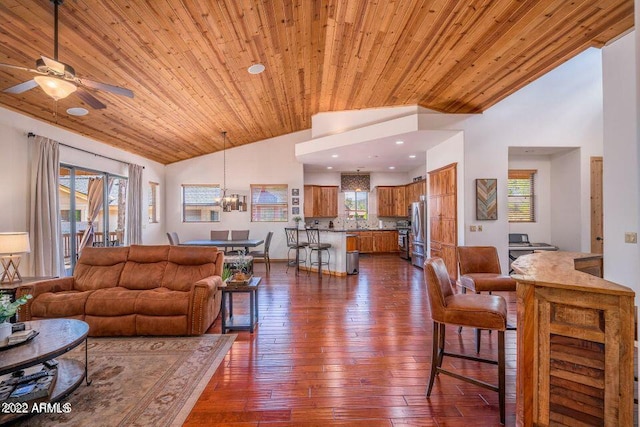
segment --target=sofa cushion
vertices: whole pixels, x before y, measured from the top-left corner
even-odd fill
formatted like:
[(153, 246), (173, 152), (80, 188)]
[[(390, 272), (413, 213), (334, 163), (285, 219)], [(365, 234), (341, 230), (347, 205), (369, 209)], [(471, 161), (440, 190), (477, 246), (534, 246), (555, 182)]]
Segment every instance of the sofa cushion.
[(116, 288), (102, 289), (94, 291), (88, 298), (85, 308), (85, 314), (92, 316), (122, 316), (135, 314), (135, 306), (137, 297), (142, 291), (131, 290), (117, 287)]
[(104, 288), (115, 287), (118, 283), (128, 255), (129, 247), (114, 247), (110, 248), (84, 247), (74, 271), (74, 289), (81, 291), (86, 291)]
[(189, 312), (190, 292), (174, 291), (164, 288), (157, 288), (157, 289), (141, 291), (136, 301), (135, 310), (137, 314), (156, 316), (164, 316), (185, 315)]
[[(170, 250), (169, 254), (167, 267), (162, 282), (162, 286), (175, 291), (190, 291), (194, 283), (201, 279), (216, 275), (220, 275), (217, 271), (217, 264), (219, 257), (223, 257), (222, 253), (218, 251), (216, 247), (207, 247), (169, 246)], [(220, 259), (220, 270), (222, 265), (222, 259)]]
[(130, 247), (128, 258), (123, 270), (118, 286), (129, 289), (140, 290), (153, 289), (161, 286), (163, 276), (166, 268), (169, 249), (168, 245), (160, 246), (150, 246), (134, 245)]
[(77, 291), (63, 291), (54, 293), (48, 292), (39, 295), (32, 302), (30, 306), (30, 310), (32, 318), (57, 318), (77, 316), (84, 316), (86, 302), (92, 291), (86, 291), (81, 292)]

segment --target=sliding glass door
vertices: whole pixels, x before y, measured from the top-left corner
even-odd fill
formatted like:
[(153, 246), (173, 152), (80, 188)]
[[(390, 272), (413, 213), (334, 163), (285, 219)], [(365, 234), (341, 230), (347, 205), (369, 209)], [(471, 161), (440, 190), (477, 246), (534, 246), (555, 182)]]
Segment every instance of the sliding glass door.
[(126, 200), (127, 178), (73, 166), (61, 165), (60, 172), (59, 192), (60, 198), (60, 215), (66, 275), (72, 275), (77, 259), (85, 246), (117, 246), (124, 245), (126, 210)]

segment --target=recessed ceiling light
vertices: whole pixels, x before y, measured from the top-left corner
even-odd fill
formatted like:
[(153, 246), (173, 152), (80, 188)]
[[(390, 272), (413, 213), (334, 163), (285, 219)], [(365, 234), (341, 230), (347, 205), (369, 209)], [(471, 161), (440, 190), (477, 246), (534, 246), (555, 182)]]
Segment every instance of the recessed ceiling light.
[(330, 156), (333, 158), (336, 158), (340, 156), (338, 154), (334, 154)]
[(399, 140), (395, 142), (397, 143), (395, 144), (400, 145), (404, 143), (404, 141), (400, 140)]
[(395, 166), (389, 166), (389, 169), (393, 170), (394, 168), (395, 170)]
[(415, 156), (417, 155), (410, 155), (409, 158), (413, 158), (412, 159), (417, 157)]
[(250, 74), (258, 74), (262, 73), (265, 69), (265, 67), (263, 64), (259, 63), (249, 66), (247, 70)]
[(88, 114), (88, 110), (84, 108), (78, 107), (73, 107), (66, 110), (69, 115), (78, 116), (83, 116)]
[(327, 166), (327, 169), (333, 169), (333, 167), (331, 166)]

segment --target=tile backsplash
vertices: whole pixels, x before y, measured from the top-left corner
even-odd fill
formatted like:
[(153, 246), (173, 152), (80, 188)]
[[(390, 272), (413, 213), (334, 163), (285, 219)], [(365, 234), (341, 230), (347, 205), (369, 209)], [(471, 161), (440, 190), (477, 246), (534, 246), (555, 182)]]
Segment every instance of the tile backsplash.
[[(372, 215), (367, 220), (359, 219), (357, 221), (353, 219), (349, 219), (345, 217), (337, 217), (333, 219), (306, 219), (304, 223), (308, 226), (316, 226), (320, 228), (328, 228), (329, 224), (329, 221), (333, 221), (334, 229), (354, 229), (359, 228), (382, 229), (396, 229), (396, 219), (384, 219), (380, 220), (377, 216)], [(316, 220), (318, 223), (314, 224)]]

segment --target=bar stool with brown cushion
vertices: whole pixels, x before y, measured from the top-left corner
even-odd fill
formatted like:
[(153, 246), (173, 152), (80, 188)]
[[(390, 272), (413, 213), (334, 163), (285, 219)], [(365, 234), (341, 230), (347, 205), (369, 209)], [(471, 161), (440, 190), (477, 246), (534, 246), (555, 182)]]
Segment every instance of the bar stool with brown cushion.
[[(499, 291), (516, 291), (516, 281), (509, 276), (502, 274), (497, 249), (492, 246), (459, 246), (457, 249), (460, 274), (459, 282), (464, 293), (468, 290), (475, 293)], [(476, 330), (476, 347), (478, 353), (480, 350), (480, 330)]]
[[(455, 294), (446, 266), (441, 258), (426, 259), (424, 266), (425, 280), (433, 322), (433, 338), (431, 371), (426, 393), (427, 398), (431, 393), (435, 377), (439, 372), (461, 380), (499, 393), (500, 420), (503, 425), (505, 421), (505, 350), (504, 333), (506, 329), (507, 308), (505, 299), (501, 296), (472, 294)], [(446, 324), (470, 327), (480, 329), (496, 330), (498, 334), (498, 360), (487, 359), (458, 353), (452, 353), (445, 351), (445, 328)], [(442, 363), (444, 356), (452, 357), (498, 365), (498, 386), (442, 368)]]

